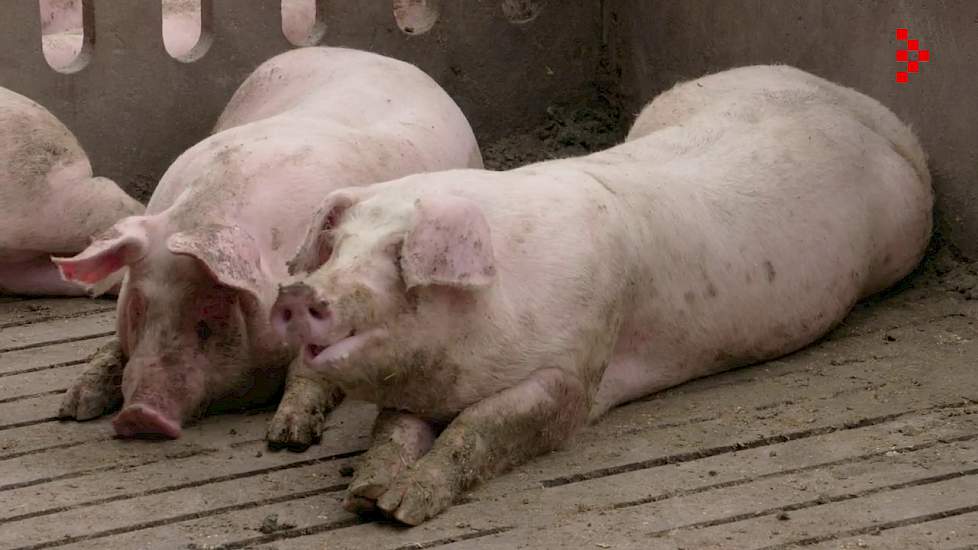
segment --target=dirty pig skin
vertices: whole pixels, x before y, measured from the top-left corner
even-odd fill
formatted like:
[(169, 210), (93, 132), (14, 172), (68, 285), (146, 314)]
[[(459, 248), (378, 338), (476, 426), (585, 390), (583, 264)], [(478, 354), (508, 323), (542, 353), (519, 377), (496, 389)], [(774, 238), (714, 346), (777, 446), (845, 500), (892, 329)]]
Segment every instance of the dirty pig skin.
[[(664, 92), (642, 111), (624, 144), (589, 156), (544, 162), (505, 172), (457, 169), (331, 193), (295, 266), (314, 270), (282, 289), (272, 313), (274, 326), (302, 342), (304, 361), (353, 398), (372, 401), (381, 408), (371, 443), (348, 490), (345, 506), (352, 511), (379, 510), (409, 524), (418, 524), (442, 511), (471, 484), (566, 443), (575, 431), (617, 405), (701, 376), (781, 356), (813, 342), (842, 320), (858, 300), (888, 287), (909, 273), (922, 257), (931, 232), (932, 191), (924, 154), (910, 129), (874, 99), (788, 66), (749, 66), (707, 76)], [(320, 266), (312, 251), (328, 251), (328, 259)]]
[(83, 296), (87, 293), (85, 287), (62, 279), (49, 256), (75, 254), (85, 249), (93, 236), (107, 229), (122, 218), (142, 213), (145, 208), (106, 177), (94, 177), (89, 159), (76, 138), (52, 113), (28, 98), (0, 86), (0, 294)]
[(456, 104), (434, 81), (413, 65), (367, 52), (338, 48), (301, 48), (277, 56), (260, 65), (236, 91), (218, 121), (212, 135), (178, 157), (162, 177), (143, 215), (122, 219), (76, 256), (56, 260), (65, 279), (92, 285), (120, 271), (126, 273), (118, 304), (117, 337), (89, 359), (89, 366), (67, 392), (59, 416), (84, 420), (123, 407), (112, 423), (118, 435), (178, 437), (184, 424), (208, 410), (235, 408), (268, 401), (281, 392), (288, 372), (285, 396), (268, 430), (271, 444), (303, 449), (321, 436), (324, 414), (341, 395), (298, 363), (288, 368), (296, 354), (273, 331), (268, 320), (279, 281), (288, 276), (286, 264), (295, 254), (324, 195), (339, 188), (395, 179), (416, 172), (483, 166), (472, 130)]

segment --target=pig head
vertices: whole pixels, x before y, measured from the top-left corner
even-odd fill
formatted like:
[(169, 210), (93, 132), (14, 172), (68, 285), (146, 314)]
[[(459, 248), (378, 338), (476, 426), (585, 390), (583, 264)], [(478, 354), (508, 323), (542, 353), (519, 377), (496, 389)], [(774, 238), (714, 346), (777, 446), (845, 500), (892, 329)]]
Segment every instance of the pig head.
[(243, 406), (270, 399), (282, 383), (282, 369), (269, 368), (287, 359), (288, 350), (273, 336), (265, 314), (274, 295), (258, 245), (243, 227), (216, 223), (181, 232), (169, 228), (165, 214), (125, 218), (93, 241), (89, 247), (75, 257), (54, 259), (65, 279), (88, 285), (99, 285), (125, 274), (118, 304), (117, 332), (126, 363), (121, 376), (123, 408), (112, 423), (119, 436), (148, 436), (179, 437), (182, 425), (203, 413), (214, 401), (228, 407)]
[(585, 421), (587, 390), (577, 377), (575, 348), (558, 343), (591, 341), (574, 328), (547, 332), (547, 338), (535, 339), (519, 315), (531, 306), (504, 286), (511, 253), (503, 233), (494, 241), (489, 222), (494, 211), (484, 209), (484, 203), (456, 189), (421, 190), (415, 189), (369, 196), (341, 191), (327, 199), (319, 227), (311, 233), (294, 264), (296, 269), (315, 269), (300, 282), (281, 288), (271, 316), (276, 329), (303, 347), (303, 361), (353, 398), (371, 401), (380, 408), (370, 449), (364, 454), (343, 504), (350, 512), (379, 511), (414, 526), (447, 507), (462, 490), (535, 454), (556, 448)]
[(425, 357), (436, 357), (455, 331), (459, 319), (451, 310), (468, 305), (474, 293), (493, 284), (496, 269), (488, 223), (476, 204), (464, 198), (444, 194), (385, 204), (364, 198), (353, 188), (331, 193), (320, 210), (305, 243), (289, 267), (296, 274), (307, 273), (303, 281), (282, 287), (271, 314), (272, 324), (281, 336), (302, 347), (305, 362), (352, 395), (370, 395), (404, 368), (426, 368), (417, 362), (421, 348)]

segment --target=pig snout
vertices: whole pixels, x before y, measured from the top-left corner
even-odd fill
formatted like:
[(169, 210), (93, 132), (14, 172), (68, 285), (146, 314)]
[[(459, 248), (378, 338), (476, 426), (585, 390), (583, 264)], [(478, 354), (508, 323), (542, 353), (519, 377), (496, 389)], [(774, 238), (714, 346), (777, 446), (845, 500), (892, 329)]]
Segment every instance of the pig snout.
[(111, 422), (118, 437), (127, 438), (166, 438), (175, 439), (180, 437), (185, 417), (192, 416), (204, 406), (203, 380), (200, 371), (180, 364), (170, 364), (153, 360), (145, 362), (131, 360), (123, 376), (124, 407)]
[(317, 297), (313, 289), (307, 285), (300, 283), (287, 286), (280, 289), (278, 297), (271, 311), (271, 322), (278, 335), (295, 345), (307, 342), (321, 342), (328, 339), (331, 326), (331, 314), (327, 302)]
[(148, 404), (137, 403), (125, 407), (112, 421), (113, 427), (117, 435), (124, 438), (151, 437), (160, 437), (174, 439), (179, 438), (181, 434), (181, 428), (180, 423), (169, 415)]

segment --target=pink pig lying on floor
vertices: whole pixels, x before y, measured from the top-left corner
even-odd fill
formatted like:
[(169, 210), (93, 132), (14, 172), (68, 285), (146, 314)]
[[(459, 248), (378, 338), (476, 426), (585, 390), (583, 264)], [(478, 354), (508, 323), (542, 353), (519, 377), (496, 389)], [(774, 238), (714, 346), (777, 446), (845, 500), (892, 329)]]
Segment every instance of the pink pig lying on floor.
[(567, 442), (580, 427), (612, 407), (694, 378), (781, 356), (813, 342), (842, 320), (858, 300), (888, 287), (910, 272), (922, 257), (931, 231), (932, 192), (924, 154), (912, 132), (881, 104), (861, 94), (787, 66), (754, 66), (723, 72), (678, 85), (645, 107), (624, 144), (589, 156), (540, 163), (507, 172), (459, 170), (417, 175), (386, 183), (332, 193), (294, 266), (309, 273), (303, 281), (281, 288), (272, 323), (304, 346), (304, 361), (353, 398), (375, 402), (381, 409), (371, 443), (348, 490), (345, 506), (354, 511), (377, 509), (413, 525), (437, 514), (474, 483)]
[[(415, 66), (375, 54), (342, 48), (301, 48), (277, 56), (260, 65), (233, 95), (211, 136), (182, 154), (164, 174), (143, 216), (124, 218), (79, 255), (57, 261), (66, 279), (93, 284), (124, 268), (127, 272), (118, 303), (118, 339), (99, 352), (63, 400), (60, 416), (80, 420), (99, 416), (124, 403), (113, 424), (118, 435), (179, 437), (182, 425), (207, 410), (265, 402), (279, 393), (294, 352), (272, 331), (268, 319), (279, 281), (288, 276), (286, 262), (295, 254), (323, 197), (335, 189), (392, 179), (423, 171), (483, 166), (472, 130), (456, 104), (435, 82)], [(340, 397), (336, 390), (306, 378), (300, 361), (290, 371), (285, 397), (268, 431), (271, 443), (303, 449), (320, 436), (324, 412)]]
[[(103, 231), (122, 218), (143, 212), (143, 206), (107, 178), (94, 177), (88, 158), (75, 137), (53, 114), (32, 100), (4, 88), (0, 88), (0, 294), (49, 295), (81, 296), (87, 292), (84, 286), (62, 280), (50, 258), (52, 254), (73, 254), (85, 249), (94, 235)], [(107, 281), (105, 287), (111, 287), (113, 281)]]

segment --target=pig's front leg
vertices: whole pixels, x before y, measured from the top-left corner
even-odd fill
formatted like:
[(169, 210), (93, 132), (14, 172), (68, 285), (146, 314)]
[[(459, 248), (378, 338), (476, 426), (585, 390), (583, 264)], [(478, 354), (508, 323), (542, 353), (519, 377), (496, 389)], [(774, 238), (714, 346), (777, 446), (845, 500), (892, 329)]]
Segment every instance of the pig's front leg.
[(325, 425), (325, 415), (342, 401), (344, 395), (338, 388), (306, 373), (300, 356), (293, 360), (289, 368), (286, 385), (283, 396), (275, 415), (269, 424), (266, 437), (269, 447), (276, 449), (286, 448), (298, 452), (304, 451), (311, 445), (320, 441)]
[(110, 341), (101, 347), (88, 358), (88, 365), (66, 393), (59, 411), (59, 418), (65, 419), (88, 420), (113, 411), (121, 405), (123, 398), (121, 388), (121, 383), (125, 360), (118, 337), (113, 337)]
[(376, 510), (376, 500), (386, 492), (399, 474), (413, 464), (431, 449), (435, 436), (434, 428), (425, 421), (411, 414), (393, 410), (385, 409), (380, 412), (374, 425), (370, 447), (360, 460), (354, 479), (349, 487), (343, 505), (348, 511), (360, 513)]
[(585, 389), (581, 382), (573, 375), (556, 368), (538, 370), (518, 385), (475, 404), (462, 412), (436, 440), (432, 450), (398, 476), (391, 488), (376, 501), (379, 508), (403, 523), (417, 525), (443, 511), (465, 490), (477, 481), (490, 478), (521, 462), (559, 447), (583, 424), (587, 416)]

